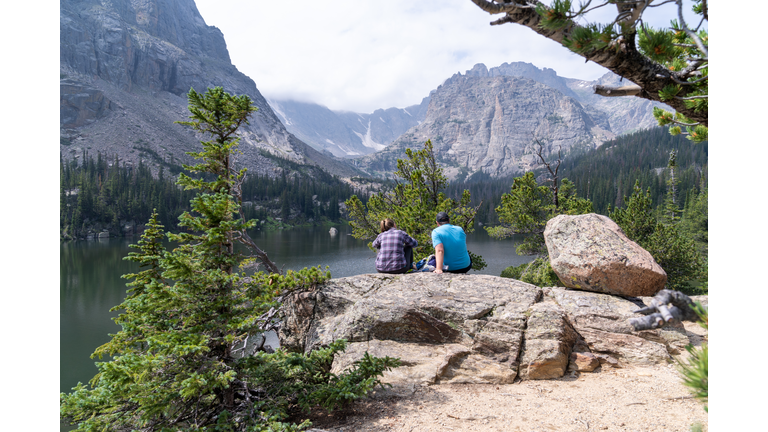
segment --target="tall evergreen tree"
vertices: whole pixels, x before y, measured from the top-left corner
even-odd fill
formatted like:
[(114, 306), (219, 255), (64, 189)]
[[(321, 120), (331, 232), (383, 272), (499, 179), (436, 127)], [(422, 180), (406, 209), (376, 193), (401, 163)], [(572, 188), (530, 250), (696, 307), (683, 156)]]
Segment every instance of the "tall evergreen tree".
[(282, 274), (260, 272), (249, 276), (237, 269), (244, 259), (233, 248), (245, 230), (256, 222), (240, 218), (239, 186), (245, 172), (233, 169), (231, 156), (238, 142), (235, 133), (255, 109), (248, 96), (231, 96), (218, 87), (201, 94), (191, 90), (188, 95), (192, 121), (183, 122), (215, 139), (203, 142), (203, 151), (192, 154), (202, 162), (186, 169), (209, 174), (210, 179), (180, 176), (179, 185), (199, 191), (192, 201), (192, 211), (181, 214), (180, 225), (189, 231), (167, 236), (179, 246), (166, 252), (159, 241), (164, 232), (154, 213), (136, 251), (127, 257), (148, 269), (128, 276), (131, 290), (123, 303), (114, 309), (124, 311), (116, 320), (123, 329), (95, 352), (93, 356), (111, 355), (111, 361), (98, 363), (99, 373), (91, 382), (90, 390), (80, 383), (69, 395), (61, 394), (61, 418), (78, 423), (78, 430), (145, 431), (293, 431), (308, 426), (282, 423), (292, 406), (308, 407), (319, 403), (330, 408), (363, 394), (379, 383), (377, 377), (398, 363), (390, 358), (378, 359), (366, 355), (352, 370), (337, 377), (329, 372), (334, 354), (345, 348), (343, 340), (310, 355), (278, 353), (244, 353), (248, 336), (260, 331), (260, 316), (276, 305), (275, 298), (285, 290), (309, 289), (330, 276), (316, 268)]
[(681, 211), (679, 207), (678, 196), (678, 185), (679, 181), (677, 175), (677, 150), (671, 150), (667, 167), (669, 174), (666, 185), (667, 185), (667, 192), (665, 196), (663, 208), (662, 219), (666, 224), (676, 224), (680, 219), (680, 215)]

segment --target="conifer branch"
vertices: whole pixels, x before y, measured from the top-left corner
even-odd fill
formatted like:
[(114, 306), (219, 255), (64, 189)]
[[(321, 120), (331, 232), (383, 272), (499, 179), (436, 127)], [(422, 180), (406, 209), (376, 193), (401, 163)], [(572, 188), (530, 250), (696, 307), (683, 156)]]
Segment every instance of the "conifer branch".
[[(514, 1), (513, 0), (505, 3), (496, 3), (492, 1), (484, 0), (472, 0), (472, 2), (485, 11), (491, 14), (495, 14), (511, 12), (517, 9), (532, 9), (536, 7), (536, 5), (527, 3), (521, 4)], [(534, 2), (538, 4), (538, 1)]]
[(490, 23), (490, 25), (494, 26), (495, 25), (499, 25), (507, 23), (513, 22), (512, 18), (508, 15)]
[(682, 0), (676, 0), (678, 7), (678, 18), (680, 21), (680, 25), (684, 32), (694, 41), (698, 48), (704, 55), (706, 57), (708, 57), (708, 52), (707, 48), (703, 43), (699, 37), (689, 28), (684, 19), (683, 14), (683, 7)]
[(684, 69), (680, 72), (680, 76), (684, 78), (693, 74), (699, 70), (702, 65), (707, 66), (708, 64), (706, 59), (690, 59), (691, 63)]
[(661, 6), (665, 4), (672, 3), (676, 2), (676, 0), (666, 0), (662, 2), (657, 4), (652, 4), (647, 7), (657, 7)]
[[(527, 27), (536, 33), (569, 48), (575, 53), (604, 67), (639, 86), (641, 91), (622, 94), (608, 88), (603, 92), (594, 92), (604, 96), (632, 95), (653, 101), (664, 102), (678, 112), (706, 126), (709, 122), (706, 105), (693, 107), (678, 99), (666, 97), (666, 89), (681, 84), (688, 76), (695, 75), (708, 59), (708, 47), (704, 45), (701, 37), (694, 33), (680, 17), (684, 33), (702, 53), (701, 57), (690, 59), (694, 64), (685, 68), (684, 72), (668, 71), (667, 60), (655, 55), (648, 56), (637, 48), (637, 26), (643, 24), (642, 15), (650, 8), (672, 3), (677, 3), (679, 16), (682, 0), (655, 1), (651, 0), (603, 0), (596, 4), (590, 0), (573, 10), (568, 10), (565, 3), (549, 6), (534, 0), (517, 0), (513, 3), (496, 0), (471, 0), (481, 9), (491, 14), (507, 13), (504, 17), (491, 23), (493, 25), (512, 23)], [(619, 28), (609, 32), (610, 41), (601, 40), (605, 37), (596, 33), (593, 24), (581, 25), (573, 20), (608, 4), (617, 6), (618, 11), (613, 21), (599, 28), (610, 29)], [(673, 55), (671, 60), (678, 61), (690, 53)], [(675, 40), (665, 42), (673, 49), (672, 42), (682, 43), (678, 36)], [(689, 87), (682, 91), (683, 95), (694, 91)], [(694, 47), (677, 47), (689, 50)], [(704, 9), (706, 20), (706, 3)], [(600, 40), (594, 39), (600, 35)]]
[(594, 10), (604, 7), (609, 5), (609, 3), (603, 3), (588, 9), (586, 9), (589, 5), (591, 2), (591, 0), (584, 5), (582, 5), (582, 9), (573, 16), (574, 18), (578, 16), (583, 15)]
[(641, 93), (642, 89), (640, 86), (633, 85), (631, 86), (611, 87), (607, 86), (597, 85), (594, 88), (594, 94), (596, 94), (607, 97), (635, 96)]
[(707, 99), (708, 97), (708, 95), (699, 95), (695, 96), (683, 97), (675, 96), (676, 99), (681, 100), (686, 100), (703, 99)]
[(699, 125), (702, 123), (686, 123), (675, 120), (671, 119), (673, 120), (669, 120), (671, 123), (682, 126), (686, 126), (690, 127)]

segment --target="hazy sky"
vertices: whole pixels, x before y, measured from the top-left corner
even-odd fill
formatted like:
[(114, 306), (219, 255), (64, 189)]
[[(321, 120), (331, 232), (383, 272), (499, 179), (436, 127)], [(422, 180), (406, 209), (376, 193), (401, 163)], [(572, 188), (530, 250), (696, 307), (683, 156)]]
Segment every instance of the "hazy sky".
[[(223, 32), (233, 64), (241, 71), (253, 79), (264, 96), (271, 99), (286, 98), (315, 102), (333, 109), (369, 113), (378, 108), (403, 107), (419, 103), (433, 89), (457, 72), (463, 73), (479, 62), (490, 68), (508, 62), (520, 61), (554, 69), (560, 76), (589, 80), (596, 79), (608, 71), (573, 54), (558, 44), (536, 34), (532, 30), (516, 24), (489, 26), (490, 22), (498, 18), (481, 10), (469, 0), (388, 0), (384, 1), (346, 0), (296, 0), (286, 1), (222, 0), (194, 0), (207, 25), (216, 26)], [(666, 12), (662, 19), (650, 19), (653, 26), (666, 26), (675, 10), (674, 5), (665, 5), (660, 12)]]

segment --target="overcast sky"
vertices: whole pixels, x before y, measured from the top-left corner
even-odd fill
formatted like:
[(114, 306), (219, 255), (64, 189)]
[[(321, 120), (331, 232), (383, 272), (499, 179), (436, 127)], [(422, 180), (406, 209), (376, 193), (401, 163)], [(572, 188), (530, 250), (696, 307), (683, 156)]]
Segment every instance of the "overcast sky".
[[(456, 72), (463, 73), (479, 62), (490, 68), (508, 62), (520, 61), (554, 69), (560, 76), (589, 80), (597, 79), (608, 70), (573, 54), (558, 44), (536, 34), (532, 30), (516, 24), (489, 26), (499, 15), (491, 16), (468, 0), (388, 0), (384, 1), (348, 0), (296, 0), (286, 1), (222, 0), (194, 0), (207, 25), (216, 26), (223, 32), (233, 64), (255, 81), (262, 94), (269, 99), (290, 99), (315, 102), (333, 109), (369, 113), (379, 108), (402, 107), (420, 103), (422, 98)], [(651, 20), (653, 26), (667, 26), (675, 6), (665, 5), (666, 17)]]

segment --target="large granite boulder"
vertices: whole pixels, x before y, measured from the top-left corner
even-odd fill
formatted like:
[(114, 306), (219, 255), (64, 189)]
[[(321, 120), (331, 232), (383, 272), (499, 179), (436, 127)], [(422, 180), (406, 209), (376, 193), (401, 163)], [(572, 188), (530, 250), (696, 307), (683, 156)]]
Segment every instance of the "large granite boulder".
[(383, 381), (393, 383), (510, 383), (517, 378), (530, 380), (560, 378), (570, 370), (593, 371), (597, 360), (603, 367), (663, 363), (671, 361), (671, 355), (681, 353), (688, 340), (683, 326), (634, 332), (627, 319), (637, 316), (633, 311), (650, 303), (651, 297), (630, 299), (603, 294), (557, 288), (541, 288), (512, 279), (482, 275), (416, 273), (404, 275), (369, 274), (330, 280), (310, 291), (293, 293), (284, 301), (281, 311), (280, 345), (287, 350), (307, 353), (342, 338), (348, 341), (348, 349), (334, 360), (333, 371), (337, 374), (362, 357), (366, 351), (375, 356), (400, 357), (402, 366), (385, 374)]
[(560, 215), (550, 220), (546, 225), (544, 236), (552, 268), (566, 287), (575, 289), (627, 296), (652, 296), (664, 288), (667, 278), (665, 271), (656, 263), (651, 254), (627, 237), (615, 222), (605, 216), (595, 214), (577, 215), (578, 216)]

